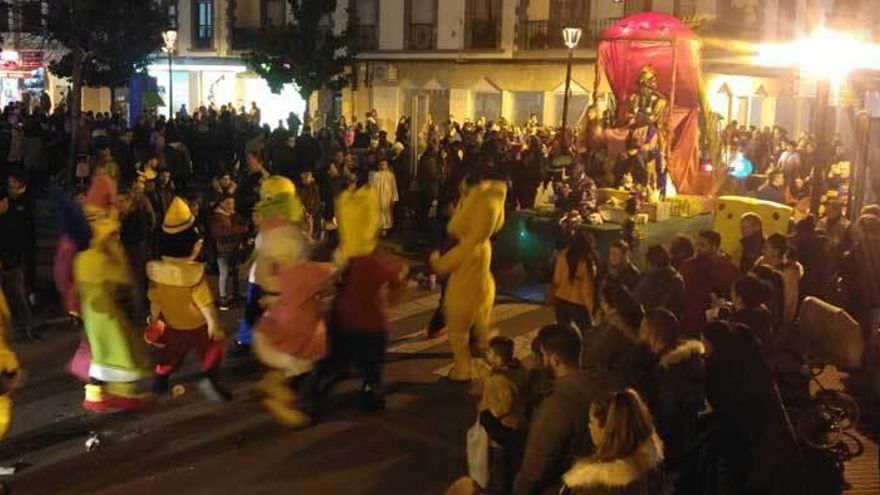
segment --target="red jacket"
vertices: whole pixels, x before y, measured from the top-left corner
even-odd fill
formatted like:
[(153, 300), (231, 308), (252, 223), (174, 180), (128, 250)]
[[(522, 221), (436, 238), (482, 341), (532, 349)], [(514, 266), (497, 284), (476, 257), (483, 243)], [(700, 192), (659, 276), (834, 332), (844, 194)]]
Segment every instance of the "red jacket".
[(687, 334), (697, 333), (706, 321), (705, 313), (711, 306), (711, 293), (721, 296), (729, 294), (732, 285), (741, 275), (740, 271), (732, 261), (725, 254), (713, 257), (697, 255), (683, 262), (679, 270), (685, 281), (685, 292), (682, 330)]
[(335, 309), (336, 323), (340, 332), (362, 334), (387, 332), (390, 318), (390, 304), (387, 291), (382, 288), (386, 286), (394, 290), (402, 281), (402, 265), (395, 260), (374, 254), (353, 258), (349, 262), (343, 277), (343, 283), (336, 300)]
[(237, 252), (241, 243), (242, 236), (247, 232), (247, 226), (240, 222), (234, 213), (228, 213), (218, 207), (214, 211), (211, 217), (209, 230), (216, 247), (216, 253), (218, 257), (224, 257), (233, 255)]

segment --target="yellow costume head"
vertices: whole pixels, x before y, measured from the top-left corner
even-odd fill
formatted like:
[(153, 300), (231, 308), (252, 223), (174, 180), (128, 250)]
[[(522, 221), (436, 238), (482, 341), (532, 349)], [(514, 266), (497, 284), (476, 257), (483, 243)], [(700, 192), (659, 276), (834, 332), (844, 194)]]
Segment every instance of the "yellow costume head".
[(342, 260), (368, 255), (376, 249), (381, 228), (379, 213), (380, 209), (378, 195), (371, 187), (362, 187), (358, 189), (344, 191), (337, 197), (335, 209), (338, 226), (339, 244), (338, 257)]
[(275, 218), (281, 218), (292, 223), (298, 223), (303, 221), (305, 216), (305, 210), (296, 193), (295, 185), (288, 178), (274, 174), (263, 181), (260, 188), (260, 202), (254, 207), (260, 219), (264, 221)]
[(486, 180), (474, 185), (465, 192), (448, 225), (447, 230), (460, 243), (468, 245), (475, 245), (487, 241), (503, 227), (505, 219), (504, 212), (504, 207), (507, 191), (507, 185), (502, 181)]
[(83, 210), (91, 228), (92, 234), (91, 244), (93, 247), (105, 245), (110, 240), (118, 240), (120, 224), (119, 219), (119, 212), (116, 206), (116, 183), (106, 175), (98, 175), (94, 179), (87, 195)]

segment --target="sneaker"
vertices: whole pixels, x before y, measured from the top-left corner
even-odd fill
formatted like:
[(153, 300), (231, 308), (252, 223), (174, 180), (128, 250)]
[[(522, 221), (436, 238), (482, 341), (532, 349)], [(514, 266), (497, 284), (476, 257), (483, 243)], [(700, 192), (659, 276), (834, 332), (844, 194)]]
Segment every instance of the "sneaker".
[(170, 377), (167, 375), (155, 375), (153, 383), (153, 392), (158, 396), (162, 396), (168, 394), (170, 389)]
[(228, 356), (231, 358), (241, 358), (246, 357), (251, 355), (251, 346), (247, 344), (239, 342), (234, 342), (230, 347), (228, 351)]
[(229, 311), (231, 306), (229, 300), (225, 298), (222, 298), (219, 303), (219, 310), (222, 311)]
[(220, 403), (229, 402), (232, 400), (232, 396), (230, 392), (226, 390), (216, 383), (216, 381), (210, 378), (204, 378), (199, 382), (198, 387), (200, 392), (211, 401)]

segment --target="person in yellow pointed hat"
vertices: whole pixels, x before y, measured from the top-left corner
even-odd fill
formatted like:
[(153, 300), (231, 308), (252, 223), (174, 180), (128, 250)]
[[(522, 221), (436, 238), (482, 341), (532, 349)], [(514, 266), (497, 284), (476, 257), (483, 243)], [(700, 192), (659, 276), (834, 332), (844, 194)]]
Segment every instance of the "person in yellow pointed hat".
[(0, 291), (0, 440), (4, 437), (11, 426), (13, 401), (10, 396), (14, 389), (18, 387), (22, 375), (17, 357), (7, 343), (7, 336), (12, 333), (11, 313), (1, 288)]
[(204, 264), (197, 260), (204, 243), (195, 227), (195, 218), (185, 201), (179, 197), (173, 197), (164, 217), (159, 242), (159, 253), (162, 259), (147, 263), (147, 274), (149, 281), (148, 297), (151, 305), (150, 327), (146, 337), (158, 350), (154, 391), (158, 394), (166, 394), (169, 389), (171, 373), (177, 370), (190, 350), (194, 350), (200, 359), (200, 368), (203, 376), (199, 384), (200, 391), (212, 401), (230, 401), (231, 395), (219, 385), (218, 380), (225, 352), (225, 333), (216, 313), (213, 294), (206, 280)]
[(138, 410), (152, 405), (155, 396), (148, 390), (151, 377), (149, 348), (137, 335), (133, 321), (134, 286), (125, 254), (119, 238), (119, 219), (115, 203), (116, 183), (106, 176), (97, 176), (93, 181), (83, 209), (91, 227), (91, 240), (88, 248), (78, 253), (74, 260), (74, 277), (80, 301), (83, 325), (91, 350), (91, 362), (89, 368), (89, 382), (85, 387), (84, 408), (94, 412), (122, 409), (127, 410)]

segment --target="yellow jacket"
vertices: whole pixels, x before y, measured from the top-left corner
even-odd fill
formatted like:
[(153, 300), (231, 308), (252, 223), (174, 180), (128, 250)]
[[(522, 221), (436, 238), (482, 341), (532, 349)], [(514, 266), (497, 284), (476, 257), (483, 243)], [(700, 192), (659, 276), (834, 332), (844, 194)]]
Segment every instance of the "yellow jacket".
[[(9, 348), (6, 337), (12, 330), (11, 313), (4, 296), (2, 290), (0, 290), (0, 372), (7, 373), (13, 373), (18, 371), (19, 367), (19, 362), (14, 352)], [(8, 395), (2, 395), (0, 398), (0, 438), (4, 437), (8, 431), (11, 424), (12, 414), (12, 401)]]
[(148, 297), (153, 307), (158, 306), (160, 314), (167, 325), (175, 330), (182, 331), (199, 329), (208, 323), (200, 308), (212, 307), (215, 300), (205, 277), (203, 264), (183, 259), (165, 257), (161, 260), (155, 260), (148, 263), (146, 268), (149, 281)]
[(491, 256), (490, 238), (502, 229), (505, 220), (504, 209), (507, 187), (503, 181), (483, 181), (467, 191), (453, 214), (447, 228), (448, 233), (457, 241), (456, 246), (438, 259), (432, 260), (434, 270), (441, 275), (450, 274), (447, 287), (446, 306), (447, 310), (453, 312), (469, 312), (493, 303), (495, 295), (495, 284), (490, 272)]
[(587, 263), (582, 261), (578, 267), (575, 278), (571, 280), (567, 256), (567, 249), (558, 254), (556, 260), (554, 268), (553, 283), (555, 290), (555, 298), (582, 306), (586, 306), (591, 313), (593, 313), (595, 288), (594, 282), (596, 274), (595, 267), (588, 267)]

